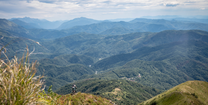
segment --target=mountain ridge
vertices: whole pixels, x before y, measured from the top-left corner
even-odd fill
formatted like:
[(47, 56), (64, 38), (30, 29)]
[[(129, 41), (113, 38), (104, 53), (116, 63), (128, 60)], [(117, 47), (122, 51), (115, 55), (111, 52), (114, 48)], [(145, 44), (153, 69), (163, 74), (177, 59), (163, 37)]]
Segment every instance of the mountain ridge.
[(83, 17), (79, 17), (81, 18), (76, 18), (63, 23), (56, 29), (60, 29), (59, 30), (71, 28), (77, 26), (87, 25), (97, 23), (101, 21), (96, 20)]
[(150, 99), (139, 104), (140, 105), (150, 105), (152, 104), (159, 105), (172, 104), (170, 105), (183, 104), (191, 104), (204, 105), (208, 104), (208, 102), (206, 98), (207, 97), (207, 93), (206, 95), (208, 88), (207, 90), (208, 83), (204, 81), (198, 81), (194, 80), (196, 81), (188, 81), (184, 83), (178, 85), (156, 96)]

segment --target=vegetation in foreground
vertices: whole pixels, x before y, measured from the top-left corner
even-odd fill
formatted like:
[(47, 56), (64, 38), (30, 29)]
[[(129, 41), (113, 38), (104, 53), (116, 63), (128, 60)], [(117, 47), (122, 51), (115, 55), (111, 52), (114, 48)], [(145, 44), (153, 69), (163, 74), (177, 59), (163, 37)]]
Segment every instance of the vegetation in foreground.
[(204, 81), (188, 81), (172, 88), (171, 89), (156, 96), (150, 99), (139, 104), (140, 105), (174, 105), (207, 105), (208, 103), (207, 96), (208, 98), (208, 83)]
[(39, 101), (38, 99), (40, 105), (44, 104), (49, 105), (112, 105), (115, 103), (113, 102), (112, 101), (105, 98), (102, 98), (102, 97), (90, 94), (84, 93), (79, 92), (74, 94), (60, 95), (57, 94), (52, 91), (52, 86), (50, 86), (48, 90), (48, 94), (47, 94), (43, 91), (40, 95)]
[(69, 105), (74, 104), (72, 105), (83, 104), (89, 104), (93, 105), (94, 104), (99, 104), (104, 105), (115, 104), (109, 100), (106, 99), (98, 96), (82, 93), (77, 93), (73, 95), (70, 94), (66, 95), (59, 95), (55, 93), (52, 91), (52, 87), (49, 87), (47, 95), (44, 90), (43, 85), (43, 76), (35, 76), (36, 72), (35, 63), (29, 63), (28, 56), (29, 53), (27, 53), (26, 57), (19, 60), (15, 57), (14, 59), (10, 60), (7, 58), (6, 60), (0, 59), (0, 104), (3, 105), (29, 105), (33, 104), (42, 105)]
[[(15, 57), (14, 59), (10, 60), (7, 57), (7, 60), (4, 60), (0, 59), (0, 104), (3, 105), (21, 105), (32, 104), (36, 104), (39, 97), (39, 93), (42, 91), (41, 88), (43, 83), (41, 80), (42, 77), (38, 76), (34, 77), (36, 72), (35, 65), (35, 63), (29, 64), (31, 63), (27, 62), (27, 56), (26, 59), (24, 62), (22, 57), (22, 61), (17, 61), (19, 60)], [(28, 52), (27, 55), (29, 54)]]

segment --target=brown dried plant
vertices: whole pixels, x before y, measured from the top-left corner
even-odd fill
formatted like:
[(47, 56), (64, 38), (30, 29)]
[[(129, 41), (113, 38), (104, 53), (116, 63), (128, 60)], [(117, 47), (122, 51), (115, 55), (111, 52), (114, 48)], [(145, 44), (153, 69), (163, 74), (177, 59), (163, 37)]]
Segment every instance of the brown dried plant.
[(0, 104), (3, 105), (27, 105), (36, 104), (38, 101), (40, 92), (44, 89), (41, 89), (42, 85), (43, 85), (42, 76), (35, 76), (36, 70), (35, 66), (36, 62), (34, 63), (30, 63), (28, 59), (29, 52), (27, 48), (27, 52), (26, 57), (23, 56), (21, 60), (18, 60), (17, 57), (12, 58), (14, 59), (9, 60), (9, 58), (4, 54), (5, 55), (7, 59), (5, 60), (0, 59)]

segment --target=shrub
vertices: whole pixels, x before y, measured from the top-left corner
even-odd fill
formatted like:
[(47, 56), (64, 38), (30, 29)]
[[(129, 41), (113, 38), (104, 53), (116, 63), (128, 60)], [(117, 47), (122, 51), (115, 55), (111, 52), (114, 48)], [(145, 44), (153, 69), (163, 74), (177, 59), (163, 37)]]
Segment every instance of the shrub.
[(199, 98), (198, 97), (195, 93), (191, 93), (191, 96), (192, 94), (195, 98)]
[(39, 76), (34, 77), (36, 72), (35, 63), (29, 63), (28, 57), (29, 53), (28, 52), (25, 58), (23, 57), (21, 61), (17, 61), (19, 60), (15, 57), (13, 59), (9, 60), (6, 55), (5, 55), (7, 59), (5, 60), (0, 59), (0, 104), (3, 105), (18, 105), (35, 104), (38, 102), (38, 98), (39, 94), (42, 90), (41, 89), (43, 83), (41, 80), (41, 78), (43, 77)]

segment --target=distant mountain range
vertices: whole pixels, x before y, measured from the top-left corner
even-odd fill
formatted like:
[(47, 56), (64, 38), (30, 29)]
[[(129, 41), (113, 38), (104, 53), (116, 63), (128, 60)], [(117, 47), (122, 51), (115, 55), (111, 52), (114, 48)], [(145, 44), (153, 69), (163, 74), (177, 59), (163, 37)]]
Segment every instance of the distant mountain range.
[[(136, 19), (129, 22), (122, 22), (124, 21), (116, 22), (102, 22), (94, 24), (86, 25), (82, 26), (78, 26), (70, 28), (64, 27), (66, 28), (66, 32), (75, 34), (83, 32), (95, 34), (99, 34), (106, 35), (104, 34), (110, 35), (108, 34), (113, 33), (114, 35), (118, 35), (125, 34), (129, 31), (130, 33), (135, 32), (158, 32), (166, 30), (185, 30), (198, 29), (206, 31), (208, 31), (208, 24), (192, 22), (185, 22), (170, 20), (172, 21), (161, 19), (153, 19), (155, 20), (149, 19)], [(121, 32), (117, 29), (121, 29), (122, 32)], [(126, 32), (122, 31), (123, 30), (127, 31)]]
[(34, 23), (29, 23), (22, 21), (18, 19), (15, 19), (11, 20), (11, 21), (27, 29), (34, 29), (35, 28), (39, 29), (42, 28), (38, 25)]
[[(128, 22), (120, 21), (115, 22), (109, 21), (100, 21), (84, 18), (80, 18), (69, 21), (65, 23), (62, 21), (63, 25), (61, 26), (61, 22), (51, 22), (44, 20), (26, 18), (12, 19), (11, 21), (4, 19), (0, 19), (0, 48), (6, 47), (2, 50), (10, 59), (15, 55), (20, 59), (25, 52), (25, 48), (28, 46), (30, 53), (30, 61), (38, 60), (37, 65), (38, 70), (37, 75), (45, 75), (45, 81), (46, 89), (51, 85), (53, 85), (53, 90), (57, 90), (66, 85), (76, 83), (80, 89), (79, 91), (91, 93), (110, 98), (114, 98), (116, 103), (129, 103), (136, 104), (148, 99), (160, 93), (160, 90), (164, 91), (170, 89), (175, 86), (190, 80), (208, 81), (208, 24), (200, 22), (177, 20), (151, 19), (138, 18)], [(172, 97), (172, 95), (191, 97), (189, 98), (197, 103), (203, 103), (203, 101), (196, 99), (195, 94), (191, 95), (184, 93), (176, 92), (168, 96)], [(156, 103), (160, 103), (160, 100), (165, 100), (168, 98), (160, 96), (163, 98), (150, 102)], [(54, 28), (60, 26), (60, 30), (54, 29), (43, 29), (43, 27), (48, 28)], [(1, 54), (1, 59), (5, 59), (5, 55)], [(47, 27), (49, 22), (54, 27)], [(139, 94), (133, 92), (138, 90), (141, 90)], [(123, 83), (127, 86), (118, 86)]]
[[(24, 18), (14, 18), (10, 19), (10, 20), (19, 25), (22, 26), (27, 29), (35, 28), (52, 29), (57, 29), (61, 30), (64, 29), (68, 29), (73, 28), (71, 30), (71, 31), (78, 32), (97, 33), (95, 34), (101, 33), (101, 31), (107, 30), (115, 28), (125, 28), (129, 30), (132, 30), (132, 28), (134, 32), (158, 32), (164, 30), (173, 30), (171, 29), (178, 30), (182, 30), (199, 29), (207, 31), (208, 29), (206, 28), (207, 26), (208, 20), (204, 19), (184, 18), (178, 18), (170, 20), (160, 19), (153, 19), (139, 18), (133, 19), (130, 21), (125, 22), (125, 24), (118, 21), (108, 20), (103, 21), (91, 19), (83, 17), (72, 19), (74, 20), (64, 21), (56, 21), (52, 22), (45, 20), (34, 19), (32, 18), (26, 17)], [(130, 23), (138, 23), (138, 25), (136, 24), (136, 26), (134, 28)], [(90, 30), (91, 28), (95, 29), (95, 31)], [(106, 24), (106, 22), (109, 23), (109, 22), (113, 24)], [(81, 27), (77, 27), (78, 26), (82, 26)], [(76, 27), (76, 28), (74, 28), (72, 27)], [(87, 27), (89, 28), (84, 28)], [(98, 31), (100, 32), (95, 32)]]
[(102, 21), (94, 20), (95, 19), (90, 19), (83, 17), (79, 17), (81, 18), (76, 18), (72, 20), (65, 22), (58, 27), (57, 29), (64, 29), (71, 28), (75, 26), (80, 26), (92, 24), (97, 23)]
[(46, 20), (43, 19), (43, 20), (31, 18), (29, 17), (25, 17), (23, 18), (15, 18), (9, 19), (12, 21), (21, 26), (23, 26), (23, 27), (28, 29), (33, 28), (37, 28), (50, 29), (54, 29), (58, 28), (61, 24), (65, 22), (66, 21), (55, 21), (53, 22)]

